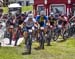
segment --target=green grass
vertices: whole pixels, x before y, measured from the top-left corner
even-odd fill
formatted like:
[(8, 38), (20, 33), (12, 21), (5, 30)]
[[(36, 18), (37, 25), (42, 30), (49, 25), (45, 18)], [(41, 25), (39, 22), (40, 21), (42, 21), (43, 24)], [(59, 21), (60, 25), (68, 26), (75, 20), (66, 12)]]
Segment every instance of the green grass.
[[(22, 12), (31, 11), (33, 10), (33, 6), (22, 6)], [(8, 8), (7, 7), (3, 7), (4, 13), (8, 13)]]
[(23, 6), (22, 8), (22, 12), (31, 11), (33, 10), (33, 6)]
[(35, 50), (34, 47), (38, 47), (40, 45), (38, 43), (34, 42), (33, 45), (32, 50), (32, 54), (30, 55), (22, 55), (22, 53), (24, 50), (24, 44), (23, 44), (19, 47), (10, 48), (8, 47), (1, 47), (0, 50), (0, 59), (75, 59), (75, 39), (73, 38), (70, 39), (65, 42), (54, 42), (50, 43), (53, 45), (49, 47), (47, 46), (45, 46), (45, 50)]
[(7, 7), (3, 7), (3, 13), (8, 13), (8, 8)]

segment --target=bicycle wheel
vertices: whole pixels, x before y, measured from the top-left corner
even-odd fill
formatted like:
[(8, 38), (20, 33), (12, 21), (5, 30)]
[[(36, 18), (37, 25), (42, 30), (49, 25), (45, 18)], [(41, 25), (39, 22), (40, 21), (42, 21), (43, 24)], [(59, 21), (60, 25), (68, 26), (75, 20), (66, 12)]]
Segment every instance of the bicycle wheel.
[(53, 41), (57, 41), (58, 37), (59, 37), (59, 33), (55, 31), (53, 31), (52, 34)]
[(30, 54), (31, 54), (31, 50), (32, 42), (32, 38), (30, 34), (29, 37), (27, 40), (27, 45), (26, 43), (27, 48), (27, 52)]
[(63, 34), (63, 38), (65, 41), (68, 37), (69, 39), (69, 33), (70, 35), (69, 30), (66, 30)]
[(55, 34), (54, 35), (53, 40), (56, 41), (58, 40), (59, 34), (57, 33)]
[(44, 49), (44, 44), (45, 40), (44, 36), (44, 32), (42, 31), (40, 34), (40, 48), (43, 49)]
[(47, 46), (50, 46), (50, 44), (52, 36), (51, 30), (49, 30), (47, 36)]

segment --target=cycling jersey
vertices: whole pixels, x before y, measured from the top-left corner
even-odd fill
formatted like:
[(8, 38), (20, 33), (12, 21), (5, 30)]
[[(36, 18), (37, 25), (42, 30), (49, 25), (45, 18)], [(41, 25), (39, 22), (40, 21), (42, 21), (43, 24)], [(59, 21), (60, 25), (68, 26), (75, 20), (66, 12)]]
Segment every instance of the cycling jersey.
[(31, 27), (35, 25), (33, 24), (37, 21), (33, 18), (31, 22), (27, 20), (29, 20), (28, 16), (24, 21), (26, 23), (26, 27)]
[(68, 20), (67, 21), (67, 17), (64, 16), (62, 21), (62, 19), (61, 18), (58, 22), (58, 24), (61, 25), (65, 26), (66, 25)]
[(25, 26), (23, 29), (23, 31), (28, 31), (28, 29), (33, 29), (31, 28), (35, 25), (33, 24), (36, 23), (36, 21), (33, 17), (31, 22), (30, 23), (29, 18), (28, 16), (24, 21), (26, 25)]
[(55, 18), (51, 19), (49, 16), (48, 19), (49, 20), (51, 25), (55, 25), (53, 24), (57, 21), (56, 20)]
[(63, 21), (61, 20), (59, 20), (58, 23), (60, 25), (62, 25)]
[(45, 26), (46, 25), (45, 21), (46, 23), (48, 19), (47, 16), (42, 16), (44, 17), (38, 16), (37, 15), (36, 20), (40, 25), (41, 26)]

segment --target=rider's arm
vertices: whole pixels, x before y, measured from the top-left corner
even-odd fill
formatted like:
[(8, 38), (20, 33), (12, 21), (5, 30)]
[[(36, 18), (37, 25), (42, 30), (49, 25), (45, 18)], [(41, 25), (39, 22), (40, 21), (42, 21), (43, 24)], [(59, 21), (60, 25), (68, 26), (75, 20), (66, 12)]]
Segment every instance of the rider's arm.
[(36, 23), (37, 22), (35, 18), (33, 18), (33, 22)]
[(38, 23), (35, 18), (33, 18), (34, 26), (37, 27), (38, 25)]
[(36, 21), (38, 22), (40, 18), (40, 16), (36, 16)]
[(39, 22), (38, 24), (40, 17), (40, 16), (36, 16), (35, 19), (38, 26)]
[(57, 21), (57, 25), (60, 19), (58, 17)]
[(57, 19), (54, 18), (54, 24), (56, 27), (57, 23)]
[(48, 22), (48, 17), (46, 16), (44, 16), (45, 21)]
[(23, 25), (24, 28), (26, 24), (26, 22), (27, 22), (29, 18), (28, 17), (24, 20)]
[(75, 16), (72, 16), (69, 20), (69, 21), (73, 19)]

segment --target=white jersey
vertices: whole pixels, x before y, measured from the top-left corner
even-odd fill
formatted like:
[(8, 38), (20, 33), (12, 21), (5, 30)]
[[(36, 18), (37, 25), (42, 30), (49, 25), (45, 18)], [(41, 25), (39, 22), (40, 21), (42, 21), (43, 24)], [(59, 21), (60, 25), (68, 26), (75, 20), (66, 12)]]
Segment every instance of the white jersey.
[(34, 23), (36, 23), (36, 20), (33, 18), (31, 22), (27, 21), (29, 20), (29, 17), (28, 17), (23, 21), (26, 23), (26, 27), (30, 27), (34, 26)]

